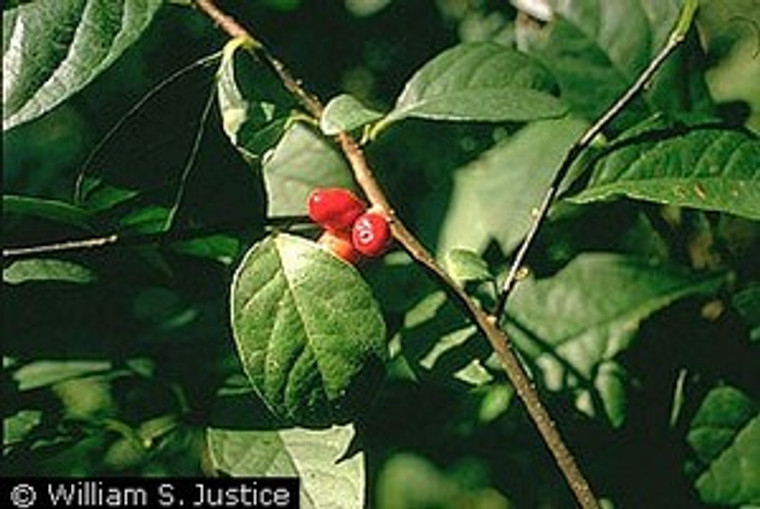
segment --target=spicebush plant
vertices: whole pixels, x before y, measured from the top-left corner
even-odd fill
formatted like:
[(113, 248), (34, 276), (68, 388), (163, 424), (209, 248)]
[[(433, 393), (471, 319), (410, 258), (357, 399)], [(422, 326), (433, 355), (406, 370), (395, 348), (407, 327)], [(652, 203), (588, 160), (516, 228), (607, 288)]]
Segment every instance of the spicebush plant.
[(26, 0), (3, 6), (3, 475), (298, 476), (303, 508), (524, 507), (696, 508), (760, 506), (760, 227), (760, 22), (758, 1), (676, 0), (457, 2), (350, 1)]

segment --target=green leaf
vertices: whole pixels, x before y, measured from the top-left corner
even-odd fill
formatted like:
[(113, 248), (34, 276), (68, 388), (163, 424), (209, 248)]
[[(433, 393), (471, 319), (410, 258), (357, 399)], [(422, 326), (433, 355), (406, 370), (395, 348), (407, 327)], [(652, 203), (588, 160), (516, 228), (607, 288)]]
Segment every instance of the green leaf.
[(228, 235), (220, 234), (216, 234), (200, 238), (173, 242), (170, 247), (174, 251), (202, 258), (212, 259), (224, 264), (228, 265), (232, 263), (240, 251), (241, 247), (241, 243), (239, 239)]
[[(621, 0), (614, 2), (599, 2), (548, 0), (552, 13), (551, 21), (544, 25), (532, 23), (516, 23), (516, 36), (519, 49), (539, 59), (555, 75), (562, 91), (562, 98), (571, 104), (574, 112), (588, 119), (597, 118), (621, 95), (665, 43), (678, 17), (681, 1)], [(674, 84), (683, 82), (683, 67), (673, 64), (660, 71), (654, 84), (655, 90), (648, 93), (645, 99), (661, 103), (651, 107), (655, 110), (677, 107), (668, 103), (680, 101), (679, 93), (682, 89)]]
[(138, 40), (155, 15), (164, 0), (117, 0), (105, 2), (97, 0), (34, 0), (3, 12), (3, 129), (7, 130), (44, 114), (83, 88), (121, 56), (126, 49)]
[(376, 495), (378, 502), (377, 506), (387, 508), (428, 508), (451, 509), (458, 508), (509, 509), (521, 506), (512, 502), (499, 490), (492, 488), (486, 474), (489, 470), (483, 459), (476, 458), (461, 459), (444, 471), (431, 461), (423, 457), (405, 452), (401, 452), (392, 455), (385, 461), (377, 479)]
[(488, 423), (493, 421), (504, 414), (510, 407), (515, 395), (515, 392), (512, 386), (504, 383), (495, 383), (485, 387), (485, 392), (481, 401), (478, 413), (478, 420), (483, 423)]
[(301, 124), (293, 124), (283, 137), (271, 157), (264, 162), (264, 177), (268, 198), (268, 216), (286, 216), (305, 215), (307, 211), (307, 199), (311, 190), (317, 187), (339, 187), (355, 189), (355, 185), (345, 160), (321, 137)]
[(217, 75), (217, 97), (222, 116), (224, 130), (232, 143), (247, 157), (260, 158), (268, 150), (276, 144), (284, 132), (292, 111), (296, 105), (294, 98), (289, 94), (272, 70), (248, 51), (248, 41), (238, 38), (230, 41), (225, 48)]
[(551, 278), (542, 280), (528, 279), (519, 284), (511, 300), (508, 330), (521, 350), (540, 372), (545, 385), (551, 391), (564, 391), (574, 395), (578, 409), (590, 415), (603, 415), (616, 427), (624, 422), (626, 413), (628, 377), (618, 357), (632, 344), (640, 323), (648, 316), (682, 298), (693, 295), (708, 295), (717, 291), (726, 279), (724, 274), (695, 274), (673, 267), (661, 266), (636, 258), (600, 253), (586, 253), (575, 258), (561, 271)]
[(289, 235), (274, 235), (251, 248), (237, 270), (233, 282), (231, 300), (232, 327), (239, 354), (247, 375), (262, 399), (279, 418), (300, 426), (315, 427), (342, 422), (351, 417), (371, 393), (370, 389), (379, 382), (387, 353), (383, 318), (369, 288), (356, 269), (309, 241)]
[(135, 233), (156, 233), (164, 231), (165, 228), (171, 214), (170, 208), (156, 205), (146, 204), (127, 213), (119, 219), (119, 230)]
[(454, 249), (447, 252), (444, 259), (444, 263), (447, 271), (454, 279), (461, 283), (466, 282), (481, 282), (494, 280), (493, 276), (490, 272), (487, 264), (478, 254), (472, 251), (464, 249)]
[(131, 200), (139, 196), (139, 191), (119, 188), (105, 184), (101, 178), (85, 178), (82, 182), (81, 192), (83, 196), (87, 197), (84, 203), (89, 211), (97, 212), (106, 211), (115, 207), (120, 204), (127, 203)]
[(346, 459), (345, 454), (356, 433), (351, 424), (322, 430), (310, 430), (299, 428), (280, 430), (239, 430), (210, 428), (206, 431), (211, 460), (215, 468), (234, 477), (271, 477), (276, 476), (297, 477), (301, 480), (300, 507), (307, 509), (354, 509), (364, 506), (365, 462), (364, 453), (357, 453)]
[(755, 342), (760, 342), (760, 285), (755, 285), (733, 295), (732, 302), (734, 306), (744, 318), (750, 328), (750, 338)]
[(383, 117), (383, 113), (367, 108), (351, 95), (346, 94), (342, 94), (330, 100), (326, 106), (320, 119), (320, 127), (323, 133), (327, 135), (335, 135), (342, 131), (350, 131), (362, 127)]
[(32, 390), (70, 380), (103, 373), (110, 370), (112, 366), (109, 361), (86, 361), (82, 360), (68, 361), (51, 361), (39, 360), (25, 365), (16, 370), (13, 377), (21, 391)]
[(475, 161), (456, 171), (450, 203), (439, 234), (439, 252), (462, 247), (481, 253), (492, 239), (497, 240), (503, 251), (509, 252), (517, 245), (530, 228), (533, 210), (538, 207), (567, 150), (586, 126), (585, 122), (569, 117), (564, 119), (533, 122), (486, 152)]
[(747, 132), (708, 124), (687, 126), (669, 123), (666, 119), (657, 118), (637, 127), (620, 137), (594, 165), (590, 181), (584, 190), (571, 199), (576, 202), (584, 203), (607, 199), (619, 195), (660, 203), (726, 212), (754, 219), (760, 219), (760, 173), (757, 168), (760, 157), (760, 140)]
[(749, 107), (750, 115), (744, 124), (756, 133), (760, 132), (760, 94), (756, 85), (760, 78), (760, 61), (757, 57), (757, 33), (755, 28), (760, 20), (759, 12), (756, 0), (735, 0), (731, 2), (723, 2), (715, 0), (700, 1), (696, 19), (700, 40), (711, 64), (705, 76), (712, 97), (716, 103), (740, 102)]
[(708, 393), (691, 423), (686, 440), (697, 457), (699, 473), (695, 480), (695, 487), (704, 503), (725, 506), (752, 506), (760, 504), (760, 413), (757, 403), (738, 389), (728, 386), (722, 386), (714, 389)]
[(88, 212), (74, 205), (60, 201), (27, 196), (11, 195), (3, 195), (3, 213), (7, 215), (18, 215), (30, 217), (35, 217), (68, 224), (80, 227), (86, 229), (90, 229), (88, 222), (89, 215)]
[(460, 44), (440, 54), (427, 63), (413, 75), (398, 98), (394, 109), (378, 124), (377, 131), (391, 123), (410, 117), (455, 121), (524, 121), (562, 116), (567, 110), (561, 101), (550, 93), (554, 88), (553, 78), (542, 66), (527, 56), (504, 46), (488, 42)]
[(20, 410), (13, 415), (3, 419), (3, 446), (8, 446), (21, 441), (36, 427), (39, 425), (42, 419), (42, 412), (38, 410)]
[(114, 414), (116, 407), (116, 403), (112, 389), (111, 381), (102, 376), (82, 376), (57, 382), (51, 389), (63, 405), (63, 418), (82, 420), (99, 421)]
[(3, 269), (3, 282), (9, 284), (18, 284), (33, 281), (53, 281), (84, 284), (93, 282), (97, 280), (97, 275), (90, 269), (80, 264), (68, 261), (52, 259), (27, 259), (14, 262), (7, 267)]

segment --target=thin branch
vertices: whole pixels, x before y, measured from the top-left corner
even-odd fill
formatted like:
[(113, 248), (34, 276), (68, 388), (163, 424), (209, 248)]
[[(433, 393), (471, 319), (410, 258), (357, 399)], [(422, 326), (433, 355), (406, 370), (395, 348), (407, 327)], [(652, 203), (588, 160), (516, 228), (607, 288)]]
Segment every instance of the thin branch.
[(541, 400), (536, 388), (523, 367), (509, 339), (492, 318), (473, 301), (398, 218), (387, 204), (387, 200), (371, 174), (358, 146), (345, 133), (341, 137), (342, 146), (347, 157), (351, 162), (358, 182), (371, 202), (387, 211), (391, 218), (391, 227), (394, 237), (414, 259), (432, 273), (465, 311), (489, 342), (528, 413), (581, 507), (585, 509), (598, 509), (599, 505), (588, 482), (578, 466), (572, 454), (566, 445), (555, 423)]
[[(501, 362), (506, 373), (567, 482), (580, 506), (585, 509), (598, 509), (599, 505), (587, 481), (578, 467), (573, 456), (565, 444), (555, 424), (540, 399), (538, 392), (525, 371), (505, 333), (499, 329), (495, 321), (470, 298), (457, 284), (395, 214), (394, 210), (374, 176), (360, 147), (347, 133), (342, 133), (337, 137), (341, 147), (352, 168), (356, 180), (373, 206), (383, 209), (389, 216), (394, 237), (414, 259), (432, 273), (466, 311), (479, 330), (485, 335)], [(268, 52), (260, 49), (256, 52), (276, 69), (285, 86), (298, 98), (309, 112), (316, 115), (322, 112), (321, 103), (312, 95), (304, 90), (299, 82), (294, 79), (281, 62), (274, 60)], [(220, 12), (211, 0), (196, 0), (196, 5), (214, 20), (232, 37), (247, 37), (253, 41), (257, 40), (232, 18)]]
[(323, 108), (319, 99), (304, 89), (298, 80), (294, 78), (288, 69), (279, 60), (269, 53), (265, 46), (231, 16), (225, 13), (218, 8), (213, 0), (195, 0), (195, 5), (217, 24), (219, 28), (233, 38), (240, 38), (249, 42), (246, 47), (268, 64), (278, 76), (289, 92), (298, 99), (308, 112), (316, 118), (321, 117)]
[(83, 239), (70, 240), (39, 245), (7, 248), (4, 248), (2, 252), (4, 258), (16, 258), (80, 250), (101, 248), (119, 242), (121, 238), (117, 233), (105, 236)]
[[(221, 232), (250, 231), (250, 221), (245, 221), (238, 224), (228, 223), (187, 230), (170, 232), (162, 231), (154, 233), (134, 234), (121, 234), (115, 233), (101, 236), (78, 239), (72, 239), (27, 246), (8, 247), (3, 249), (2, 254), (4, 258), (21, 258), (69, 252), (92, 250), (116, 245), (125, 246), (138, 246), (159, 243), (167, 243), (197, 239)], [(307, 230), (312, 230), (314, 226), (307, 216), (298, 215), (288, 216), (282, 216), (268, 217), (265, 229), (271, 231), (286, 229), (290, 230), (297, 228)]]
[(503, 314), (506, 304), (507, 298), (516, 284), (522, 271), (523, 262), (532, 243), (542, 223), (541, 218), (545, 216), (555, 195), (554, 190), (554, 186), (550, 186), (546, 193), (542, 202), (538, 209), (534, 210), (532, 222), (530, 228), (519, 249), (512, 264), (498, 296), (493, 315), (494, 321), (498, 321), (499, 317)]
[(238, 24), (236, 20), (219, 9), (213, 0), (195, 0), (196, 5), (222, 29), (226, 33), (233, 38), (245, 38), (255, 40), (245, 28)]
[[(551, 205), (556, 198), (561, 185), (576, 159), (610, 123), (645, 88), (663, 64), (684, 40), (685, 32), (684, 23), (680, 22), (665, 45), (655, 57), (641, 73), (637, 79), (613, 105), (591, 126), (585, 131), (569, 150), (553, 179), (538, 210), (533, 219), (530, 230), (524, 239), (514, 259), (497, 299), (492, 316), (494, 320), (499, 321), (505, 312), (508, 299), (515, 286), (518, 275), (539, 228), (547, 216)], [(681, 17), (691, 17), (694, 13), (684, 12)]]

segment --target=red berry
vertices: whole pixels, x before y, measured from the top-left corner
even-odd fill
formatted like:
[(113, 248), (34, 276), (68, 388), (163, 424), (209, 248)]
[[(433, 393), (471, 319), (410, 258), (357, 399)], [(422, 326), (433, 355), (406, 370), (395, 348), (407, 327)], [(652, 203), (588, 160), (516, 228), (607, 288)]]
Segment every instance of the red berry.
[(356, 264), (362, 256), (354, 247), (348, 233), (335, 233), (327, 230), (322, 233), (317, 242), (329, 251), (347, 262), (352, 264)]
[(342, 188), (319, 188), (312, 191), (308, 200), (309, 217), (316, 223), (331, 231), (349, 231), (355, 221), (366, 209), (365, 203), (349, 190)]
[(357, 251), (367, 256), (372, 257), (378, 256), (383, 253), (390, 243), (391, 235), (389, 223), (384, 215), (377, 212), (368, 212), (363, 214), (355, 221), (352, 231), (352, 239), (353, 245)]

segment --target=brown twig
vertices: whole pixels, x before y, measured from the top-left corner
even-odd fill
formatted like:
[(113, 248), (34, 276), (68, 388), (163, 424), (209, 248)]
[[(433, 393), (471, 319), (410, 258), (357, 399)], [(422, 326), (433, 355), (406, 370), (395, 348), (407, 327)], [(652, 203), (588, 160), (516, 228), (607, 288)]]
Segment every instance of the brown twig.
[(218, 8), (213, 0), (195, 0), (195, 4), (226, 33), (233, 38), (244, 38), (253, 39), (249, 32), (232, 17), (223, 12)]
[[(93, 237), (63, 240), (32, 245), (4, 247), (2, 251), (2, 257), (9, 259), (15, 259), (64, 253), (95, 250), (102, 248), (117, 246), (141, 246), (155, 244), (162, 244), (197, 239), (222, 232), (227, 233), (250, 231), (251, 226), (249, 221), (237, 223), (222, 223), (184, 230), (176, 230), (171, 232), (163, 231), (151, 233), (115, 233)], [(314, 225), (307, 216), (299, 215), (287, 216), (269, 216), (264, 227), (269, 231), (278, 231), (282, 229), (301, 229), (306, 230), (313, 229)]]
[(537, 212), (534, 216), (530, 229), (517, 252), (497, 299), (492, 316), (495, 321), (500, 320), (505, 311), (508, 299), (515, 285), (519, 273), (534, 239), (536, 233), (548, 214), (551, 204), (555, 201), (561, 185), (576, 159), (610, 123), (647, 85), (659, 69), (668, 58), (683, 41), (685, 34), (677, 29), (657, 55), (641, 73), (637, 79), (613, 105), (591, 126), (585, 131), (569, 150), (551, 183)]
[[(587, 480), (583, 475), (520, 361), (505, 333), (499, 328), (496, 320), (477, 305), (457, 284), (395, 214), (394, 209), (374, 176), (360, 147), (347, 133), (340, 133), (337, 138), (343, 152), (350, 164), (357, 182), (371, 203), (385, 211), (390, 216), (393, 236), (415, 260), (422, 265), (440, 281), (466, 311), (481, 333), (487, 338), (536, 427), (554, 458), (580, 506), (585, 509), (598, 509), (599, 505)], [(283, 81), (285, 87), (297, 96), (308, 111), (318, 117), (322, 111), (321, 103), (312, 95), (305, 91), (280, 62), (275, 59), (259, 45), (255, 51), (273, 67)], [(243, 36), (255, 40), (250, 33), (230, 17), (219, 12), (211, 0), (196, 0), (196, 5), (218, 23), (220, 27), (233, 37)], [(529, 236), (532, 239), (557, 191), (550, 188)], [(563, 165), (569, 167), (577, 155), (593, 138), (592, 130), (571, 151)], [(558, 173), (563, 177), (568, 169), (561, 169)], [(528, 241), (523, 250), (527, 252)]]
[(494, 320), (471, 299), (406, 227), (395, 214), (386, 197), (374, 178), (358, 145), (343, 132), (340, 136), (341, 146), (354, 171), (356, 179), (372, 204), (383, 208), (391, 218), (391, 226), (394, 237), (415, 260), (422, 265), (439, 280), (467, 313), (480, 331), (486, 337), (501, 363), (509, 379), (526, 408), (539, 433), (550, 451), (580, 506), (584, 509), (598, 509), (599, 505), (586, 478), (582, 473), (540, 397), (534, 385), (526, 373), (505, 333), (499, 328)]

